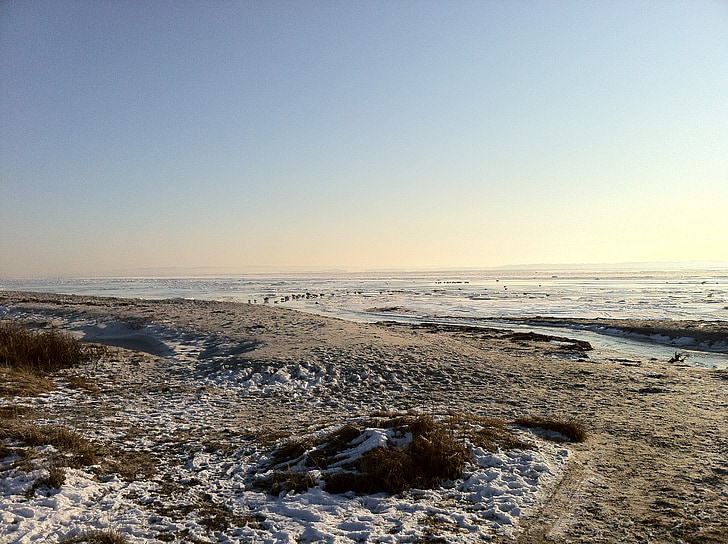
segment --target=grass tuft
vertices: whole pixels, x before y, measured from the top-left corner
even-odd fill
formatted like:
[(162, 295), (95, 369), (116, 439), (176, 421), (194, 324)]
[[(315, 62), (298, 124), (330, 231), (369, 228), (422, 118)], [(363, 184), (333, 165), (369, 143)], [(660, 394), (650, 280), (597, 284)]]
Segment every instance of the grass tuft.
[(26, 406), (12, 405), (6, 405), (4, 406), (0, 406), (0, 419), (10, 420), (12, 419), (16, 419), (20, 416), (22, 416), (32, 412), (32, 408)]
[(108, 349), (102, 346), (83, 344), (67, 332), (60, 331), (56, 329), (34, 331), (14, 321), (0, 322), (0, 365), (31, 370), (40, 373), (46, 373), (77, 366), (108, 353)]
[(289, 491), (297, 493), (302, 493), (315, 486), (317, 482), (311, 473), (305, 472), (290, 470), (284, 471), (275, 471), (270, 480), (270, 492), (277, 495), (285, 491)]
[[(522, 449), (533, 449), (534, 445), (521, 439), (506, 421), (474, 415), (466, 415), (452, 412), (438, 416), (403, 413), (377, 413), (347, 424), (325, 436), (293, 440), (281, 445), (272, 454), (269, 462), (261, 466), (268, 473), (255, 484), (275, 494), (286, 492), (303, 492), (320, 484), (327, 492), (335, 494), (350, 492), (365, 494), (380, 493), (397, 494), (414, 488), (421, 489), (435, 489), (445, 480), (462, 479), (465, 466), (472, 458), (471, 447), (480, 447), (490, 451)], [(521, 425), (545, 427), (560, 432), (574, 441), (582, 441), (586, 435), (576, 422), (559, 422), (555, 420), (523, 418), (516, 423)], [(357, 455), (364, 434), (376, 429), (388, 429), (386, 442)]]
[(65, 471), (63, 467), (53, 464), (49, 469), (49, 475), (43, 479), (43, 483), (48, 486), (54, 489), (60, 489), (65, 482)]
[(80, 535), (60, 540), (58, 544), (127, 544), (128, 540), (123, 534), (115, 530), (102, 530), (96, 531), (85, 532)]
[(586, 429), (582, 423), (573, 419), (567, 420), (561, 420), (554, 418), (535, 416), (524, 416), (515, 420), (515, 424), (529, 428), (541, 428), (559, 433), (567, 438), (572, 442), (584, 442), (587, 437)]
[(287, 442), (275, 451), (271, 458), (270, 465), (275, 466), (282, 464), (293, 464), (303, 456), (305, 455), (307, 451), (315, 445), (314, 441), (310, 439), (304, 439), (302, 440), (294, 440)]
[(499, 419), (483, 417), (472, 418), (479, 428), (470, 432), (468, 437), (473, 444), (491, 452), (495, 452), (500, 449), (505, 450), (510, 450), (519, 449), (524, 450), (533, 449), (533, 445), (517, 437), (508, 427), (506, 422)]
[(97, 464), (97, 451), (95, 446), (75, 432), (59, 427), (51, 426), (43, 427), (35, 425), (16, 422), (0, 422), (0, 440), (7, 439), (24, 443), (28, 447), (51, 445), (61, 452), (72, 455), (59, 458), (59, 463), (76, 468)]
[[(288, 470), (275, 472), (267, 484), (273, 493), (288, 491), (301, 492), (317, 484), (311, 472), (290, 469), (302, 461), (304, 465), (322, 471), (326, 491), (333, 493), (343, 493), (349, 491), (360, 493), (374, 493), (383, 492), (394, 494), (413, 488), (433, 488), (438, 486), (443, 479), (455, 479), (462, 477), (463, 469), (470, 456), (464, 443), (456, 439), (448, 420), (440, 422), (428, 415), (373, 418), (360, 424), (350, 423), (316, 441), (296, 441), (285, 444), (274, 453), (272, 466), (288, 465)], [(373, 448), (354, 461), (333, 471), (328, 471), (330, 465), (341, 460), (340, 455), (353, 447), (355, 440), (361, 436), (366, 428), (392, 428), (400, 437), (411, 433), (412, 439), (404, 450), (393, 446)]]
[(413, 439), (406, 451), (412, 458), (422, 472), (422, 477), (430, 482), (429, 487), (434, 487), (442, 479), (450, 480), (462, 477), (465, 462), (470, 460), (470, 455), (463, 443), (456, 439), (452, 428), (445, 422), (436, 422), (432, 416), (420, 416), (408, 430), (413, 433)]
[(25, 492), (25, 496), (29, 499), (33, 497), (38, 489), (44, 487), (54, 489), (60, 489), (65, 482), (65, 472), (63, 468), (54, 462), (49, 468), (47, 476), (39, 479)]
[(76, 389), (84, 390), (89, 393), (98, 394), (100, 391), (99, 387), (84, 376), (73, 374), (75, 375), (68, 375), (64, 376), (64, 378), (69, 387)]
[(55, 383), (51, 380), (43, 376), (32, 370), (25, 368), (4, 367), (0, 364), (0, 397), (8, 398), (23, 397), (31, 397), (46, 393), (55, 389)]
[(362, 429), (355, 425), (347, 423), (344, 427), (329, 434), (322, 446), (308, 454), (306, 461), (306, 465), (310, 467), (315, 467), (323, 470), (328, 469), (331, 460), (350, 447), (350, 443), (362, 434)]

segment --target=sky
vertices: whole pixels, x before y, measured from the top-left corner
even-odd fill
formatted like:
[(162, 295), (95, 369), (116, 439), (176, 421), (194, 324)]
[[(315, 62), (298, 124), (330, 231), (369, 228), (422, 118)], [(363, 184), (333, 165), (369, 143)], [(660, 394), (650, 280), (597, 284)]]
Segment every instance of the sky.
[(728, 262), (728, 2), (721, 1), (359, 1), (34, 1), (0, 1), (0, 278), (131, 273), (147, 269), (283, 267), (362, 269), (486, 267), (521, 264), (707, 260)]

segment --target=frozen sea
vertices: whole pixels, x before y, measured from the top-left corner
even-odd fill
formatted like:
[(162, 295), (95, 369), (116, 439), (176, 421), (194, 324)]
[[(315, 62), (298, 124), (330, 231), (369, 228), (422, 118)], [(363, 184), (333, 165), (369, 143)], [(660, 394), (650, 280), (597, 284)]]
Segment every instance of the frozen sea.
[[(564, 319), (587, 318), (728, 321), (728, 268), (664, 270), (625, 269), (515, 269), (502, 268), (486, 270), (406, 271), (356, 273), (335, 272), (260, 274), (184, 277), (110, 277), (18, 280), (0, 280), (0, 289), (153, 299), (184, 298), (273, 305), (360, 321), (389, 320), (477, 325), (506, 328), (524, 328), (552, 334), (563, 334), (588, 340), (597, 348), (616, 350), (635, 356), (668, 359), (675, 351), (675, 346), (574, 329), (555, 333), (553, 327), (542, 331), (532, 325), (524, 325), (516, 320), (544, 316)], [(689, 355), (688, 362), (701, 366), (728, 368), (728, 354), (680, 349)]]

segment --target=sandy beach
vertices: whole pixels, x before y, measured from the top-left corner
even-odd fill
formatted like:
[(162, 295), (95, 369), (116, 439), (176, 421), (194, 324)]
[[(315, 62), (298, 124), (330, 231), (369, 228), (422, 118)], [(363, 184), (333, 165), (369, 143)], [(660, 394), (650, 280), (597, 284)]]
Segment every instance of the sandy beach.
[[(608, 542), (695, 543), (728, 541), (728, 371), (697, 368), (684, 364), (594, 354), (564, 333), (547, 338), (495, 329), (416, 327), (394, 324), (361, 324), (262, 305), (182, 300), (158, 301), (28, 293), (0, 292), (0, 318), (68, 329), (83, 341), (101, 343), (116, 348), (102, 361), (50, 377), (54, 388), (40, 395), (17, 394), (11, 373), (4, 369), (0, 397), (3, 421), (30, 421), (70, 428), (107, 451), (106, 469), (69, 471), (63, 491), (75, 480), (125, 487), (125, 500), (141, 510), (166, 495), (169, 505), (157, 511), (158, 520), (127, 533), (132, 542), (347, 542), (359, 540), (387, 542)], [(326, 497), (318, 487), (295, 496), (255, 495), (257, 503), (245, 502), (250, 473), (235, 494), (224, 482), (272, 451), (281, 440), (307, 435), (373, 413), (458, 413), (512, 421), (528, 415), (580, 421), (588, 432), (585, 442), (556, 442), (528, 435), (552, 473), (504, 523), (478, 523), (477, 511), (458, 483), (447, 498), (462, 516), (447, 517), (447, 502), (430, 503), (414, 521), (402, 521), (401, 532), (380, 532), (377, 523), (357, 511), (357, 531), (340, 521), (328, 534), (322, 513), (309, 520), (300, 497)], [(78, 521), (40, 513), (42, 499), (25, 493), (43, 471), (43, 448), (37, 451), (37, 472), (23, 475), (7, 460), (2, 463), (2, 499), (6, 513), (0, 519), (0, 539), (9, 542), (56, 542), (80, 532)], [(216, 470), (213, 484), (201, 494), (190, 480), (164, 483), (165, 466), (196, 472), (199, 482), (205, 482), (205, 462)], [(104, 526), (126, 531), (121, 509), (109, 507)], [(354, 503), (367, 506), (366, 499), (349, 496), (335, 507), (341, 512)], [(284, 519), (279, 503), (297, 501)], [(407, 504), (434, 499), (409, 493)], [(664, 323), (639, 323), (639, 327), (665, 330)], [(219, 520), (219, 526), (198, 522), (203, 519)], [(200, 499), (209, 496), (204, 516)], [(246, 518), (235, 505), (249, 509)]]

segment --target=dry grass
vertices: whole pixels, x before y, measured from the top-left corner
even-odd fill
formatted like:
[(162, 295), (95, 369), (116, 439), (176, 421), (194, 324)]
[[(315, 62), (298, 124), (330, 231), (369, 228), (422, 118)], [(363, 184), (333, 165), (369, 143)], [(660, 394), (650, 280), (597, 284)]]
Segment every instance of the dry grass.
[(409, 454), (422, 472), (422, 478), (432, 487), (438, 485), (441, 479), (454, 479), (462, 477), (465, 462), (470, 460), (469, 454), (464, 444), (456, 438), (453, 427), (446, 421), (441, 422), (437, 421), (431, 416), (419, 416), (404, 430), (413, 434), (413, 440), (405, 452)]
[[(319, 471), (325, 488), (330, 493), (356, 492), (397, 494), (412, 488), (428, 489), (438, 487), (443, 480), (454, 480), (462, 477), (465, 465), (471, 458), (468, 444), (491, 451), (521, 449), (533, 449), (533, 445), (520, 439), (504, 420), (452, 413), (436, 418), (430, 415), (377, 413), (358, 422), (350, 423), (318, 439), (306, 438), (288, 441), (275, 450), (265, 468), (275, 470), (259, 484), (276, 494), (286, 491), (302, 492), (317, 484), (312, 472)], [(390, 443), (387, 447), (377, 447), (365, 452), (354, 461), (341, 465), (344, 452), (353, 448), (365, 430), (374, 428), (391, 429), (395, 436), (404, 437), (411, 434), (411, 440), (406, 447), (399, 448)], [(331, 470), (336, 462), (338, 469)]]
[(123, 534), (115, 530), (102, 530), (100, 531), (96, 531), (86, 532), (74, 537), (61, 539), (58, 544), (128, 544), (128, 539)]
[(48, 445), (55, 447), (62, 454), (54, 460), (60, 466), (68, 466), (76, 468), (95, 464), (97, 460), (97, 450), (94, 445), (76, 433), (60, 427), (51, 426), (43, 427), (32, 424), (14, 421), (4, 422), (0, 423), (0, 440), (6, 439), (20, 442), (26, 447), (34, 447)]
[(51, 380), (30, 369), (22, 368), (4, 367), (0, 366), (0, 397), (8, 398), (23, 397), (31, 397), (40, 395), (46, 393), (55, 389), (55, 383)]
[(317, 445), (316, 441), (310, 439), (296, 439), (287, 442), (276, 450), (271, 457), (270, 462), (271, 467), (283, 464), (287, 465), (294, 464), (313, 447)]
[[(56, 329), (42, 330), (31, 330), (26, 326), (13, 321), (0, 322), (0, 397), (8, 398), (37, 396), (55, 389), (55, 383), (47, 377), (48, 373), (70, 368), (98, 359), (109, 354), (110, 350), (106, 346), (82, 344), (70, 334)], [(98, 388), (86, 379), (77, 375), (70, 375), (65, 378), (70, 386), (98, 393)]]
[(245, 527), (247, 523), (248, 519), (231, 512), (225, 506), (212, 501), (209, 495), (201, 494), (196, 502), (197, 507), (196, 509), (199, 516), (201, 525), (205, 526), (210, 532), (225, 531), (230, 527)]
[(37, 490), (44, 487), (52, 489), (60, 489), (65, 482), (65, 469), (54, 462), (51, 465), (48, 470), (48, 475), (35, 481), (33, 485), (25, 491), (25, 496), (30, 499), (34, 496)]
[(537, 416), (525, 416), (515, 420), (515, 424), (529, 428), (541, 428), (559, 433), (567, 438), (572, 442), (584, 442), (587, 437), (586, 429), (582, 423), (573, 419), (567, 420), (562, 420), (554, 418)]
[(482, 416), (468, 415), (468, 416), (453, 412), (450, 415), (449, 425), (454, 428), (457, 435), (467, 438), (473, 446), (478, 446), (488, 451), (494, 452), (498, 450), (533, 449), (533, 445), (520, 439), (508, 426), (509, 424), (504, 420)]
[(41, 482), (46, 485), (55, 489), (60, 489), (65, 482), (65, 471), (63, 467), (53, 464), (49, 469), (49, 473), (47, 477), (42, 479)]
[(68, 333), (55, 329), (34, 331), (14, 321), (0, 323), (0, 364), (12, 367), (25, 369), (41, 373), (45, 373), (73, 367), (92, 360), (106, 354), (107, 350), (101, 346), (83, 344)]
[(99, 387), (87, 378), (87, 377), (75, 374), (65, 375), (63, 378), (70, 387), (76, 389), (84, 390), (90, 393), (94, 394), (98, 394), (100, 391)]
[(358, 493), (372, 493), (385, 492), (391, 494), (399, 493), (413, 487), (424, 488), (434, 488), (436, 484), (431, 477), (427, 477), (418, 467), (412, 456), (401, 450), (378, 447), (366, 452), (355, 465), (357, 472), (348, 472), (340, 471), (326, 477), (325, 489), (330, 493), (344, 493), (350, 491)]
[(278, 495), (285, 491), (291, 491), (297, 493), (302, 493), (310, 488), (315, 486), (316, 482), (311, 473), (307, 472), (294, 471), (290, 469), (286, 471), (278, 471), (274, 472), (271, 478), (267, 483), (272, 494)]
[(12, 454), (14, 452), (9, 447), (4, 444), (0, 442), (0, 461), (6, 458)]
[(433, 514), (426, 514), (423, 518), (419, 520), (419, 524), (425, 528), (421, 542), (440, 542), (445, 544), (450, 541), (446, 537), (438, 536), (445, 532), (446, 536), (468, 533), (467, 529), (459, 527), (457, 523), (449, 520), (444, 520)]
[(153, 453), (146, 451), (129, 451), (118, 449), (106, 449), (100, 450), (99, 454), (103, 453), (104, 457), (97, 462), (100, 466), (98, 473), (103, 474), (110, 474), (115, 473), (128, 482), (141, 479), (150, 480), (157, 474), (160, 461)]
[(306, 465), (324, 470), (328, 468), (331, 460), (350, 447), (351, 442), (360, 436), (364, 430), (360, 427), (352, 424), (348, 424), (329, 434), (324, 441), (320, 442), (323, 446), (312, 452), (307, 456)]
[(351, 491), (359, 493), (374, 493), (383, 492), (394, 494), (413, 488), (435, 488), (443, 481), (462, 477), (463, 469), (470, 456), (464, 442), (456, 438), (451, 420), (439, 421), (428, 415), (406, 415), (397, 417), (373, 418), (358, 424), (348, 424), (317, 441), (309, 439), (289, 442), (278, 449), (272, 457), (272, 466), (288, 466), (288, 470), (277, 470), (265, 484), (274, 493), (285, 491), (302, 492), (316, 484), (310, 472), (289, 469), (303, 461), (305, 466), (325, 471), (345, 451), (353, 447), (352, 443), (368, 428), (391, 428), (401, 437), (411, 432), (412, 440), (406, 448), (378, 447), (364, 453), (361, 457), (336, 472), (324, 472), (325, 489), (333, 494)]
[(264, 446), (272, 446), (280, 440), (291, 437), (292, 434), (290, 430), (285, 430), (276, 429), (272, 430), (262, 430), (255, 433), (254, 435), (255, 441)]
[(32, 408), (26, 406), (8, 405), (0, 406), (0, 420), (4, 420), (17, 419), (18, 417), (26, 415), (33, 412)]

